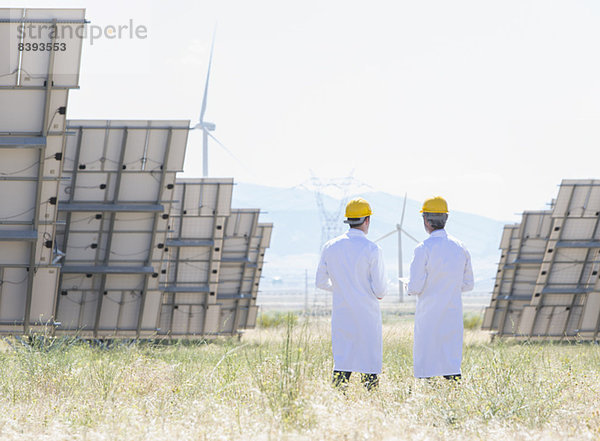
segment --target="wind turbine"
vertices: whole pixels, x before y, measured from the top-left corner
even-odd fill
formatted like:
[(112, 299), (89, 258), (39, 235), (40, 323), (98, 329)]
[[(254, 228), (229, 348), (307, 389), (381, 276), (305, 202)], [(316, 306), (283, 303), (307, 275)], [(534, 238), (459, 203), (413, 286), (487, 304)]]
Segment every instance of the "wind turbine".
[(211, 132), (216, 129), (216, 125), (212, 122), (208, 122), (204, 120), (207, 104), (207, 98), (212, 62), (213, 53), (216, 31), (216, 27), (213, 35), (206, 78), (204, 92), (199, 119), (197, 124), (190, 129), (193, 130), (202, 130), (203, 134), (203, 177), (208, 177), (208, 137), (212, 138), (218, 144), (231, 155), (235, 157), (225, 146), (225, 145), (218, 140)]
[(415, 238), (403, 229), (403, 223), (405, 212), (406, 203), (407, 197), (406, 192), (405, 194), (401, 218), (400, 223), (396, 225), (396, 229), (395, 229), (374, 241), (378, 242), (394, 234), (398, 234), (398, 271), (399, 293), (399, 300), (402, 304), (404, 295), (404, 285), (402, 281), (403, 275), (402, 250), (402, 232), (409, 238), (417, 243), (421, 242)]

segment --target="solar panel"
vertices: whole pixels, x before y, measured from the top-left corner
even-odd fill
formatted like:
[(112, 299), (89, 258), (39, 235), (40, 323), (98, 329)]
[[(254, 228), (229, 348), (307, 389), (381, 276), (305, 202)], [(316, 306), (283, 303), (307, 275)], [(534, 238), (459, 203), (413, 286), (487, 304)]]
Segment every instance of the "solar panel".
[(221, 258), (226, 221), (231, 212), (231, 202), (233, 187), (233, 179), (223, 179), (205, 178), (203, 179), (183, 179), (177, 181), (170, 217), (170, 232), (167, 240), (168, 254), (163, 270), (165, 274), (161, 278), (161, 288), (164, 293), (161, 313), (159, 334), (174, 337), (190, 337), (219, 334), (220, 306), (217, 302)]
[(0, 8), (0, 40), (9, 43), (0, 47), (0, 66), (3, 75), (0, 79), (0, 86), (22, 86), (26, 87), (43, 86), (48, 71), (52, 70), (54, 86), (73, 88), (78, 86), (82, 41), (82, 29), (85, 25), (85, 9), (44, 9)]
[[(53, 314), (59, 267), (53, 263), (58, 190), (61, 174), (68, 89), (77, 87), (82, 40), (79, 35), (61, 36), (66, 27), (84, 25), (84, 10), (0, 9), (0, 85), (0, 201), (0, 255), (4, 256), (0, 289), (0, 332), (17, 333), (33, 331), (53, 322)], [(26, 32), (24, 26), (33, 26), (35, 33)]]
[(518, 332), (521, 313), (524, 307), (530, 303), (545, 249), (545, 245), (549, 237), (552, 221), (551, 211), (523, 212), (522, 220), (518, 227), (512, 229), (511, 247), (507, 252), (507, 260), (504, 266), (500, 279), (495, 285), (496, 300), (491, 329), (497, 331), (498, 335), (513, 335)]
[(236, 334), (239, 329), (244, 327), (248, 317), (248, 312), (252, 296), (252, 286), (254, 279), (254, 272), (257, 265), (252, 259), (256, 253), (260, 240), (257, 234), (258, 218), (261, 210), (249, 209), (232, 210), (231, 215), (227, 218), (221, 263), (221, 269), (219, 277), (219, 295), (218, 300), (221, 307), (220, 332), (226, 334)]
[(166, 245), (170, 206), (173, 199), (176, 173), (182, 169), (189, 125), (189, 121), (69, 121), (69, 129), (75, 134), (68, 138), (64, 161), (64, 179), (61, 183), (59, 210), (60, 219), (63, 223), (57, 238), (58, 248), (65, 253), (56, 308), (56, 318), (61, 324), (56, 333), (71, 333), (75, 331), (85, 336), (152, 336), (157, 332), (161, 300), (158, 278)]
[(78, 88), (82, 40), (80, 33), (75, 32), (77, 27), (85, 25), (84, 9), (0, 9), (0, 41), (7, 43), (0, 45), (0, 96), (3, 104), (0, 108), (0, 132), (21, 133), (42, 133), (48, 131), (59, 131), (64, 127), (65, 115), (56, 110), (67, 105), (68, 88)]
[(264, 263), (264, 258), (266, 250), (270, 245), (270, 243), (273, 227), (273, 223), (259, 223), (257, 231), (259, 239), (257, 243), (258, 247), (256, 253), (256, 265), (252, 282), (251, 296), (248, 302), (248, 311), (242, 326), (247, 329), (255, 327), (257, 318), (258, 308), (256, 304), (262, 270)]
[(597, 339), (600, 322), (600, 284), (599, 280), (600, 266), (600, 180), (563, 180), (552, 210), (538, 213), (543, 216), (537, 220), (538, 228), (525, 233), (519, 244), (519, 257), (511, 264), (499, 265), (499, 273), (511, 270), (505, 283), (508, 287), (505, 293), (495, 291), (484, 318), (485, 329), (495, 330), (498, 335), (514, 335), (524, 337), (555, 338), (571, 337)]
[[(255, 327), (258, 308), (256, 304), (265, 251), (269, 247), (273, 224), (255, 224), (259, 212), (252, 210), (235, 210), (229, 223), (226, 238), (224, 257), (226, 263), (221, 272), (219, 300), (222, 312), (221, 321), (224, 333), (232, 333), (239, 332), (239, 329), (246, 329)], [(246, 235), (241, 233), (249, 229), (253, 230), (246, 243), (239, 238)], [(244, 250), (245, 259), (240, 253), (244, 246), (248, 247)], [(236, 234), (234, 225), (240, 228)], [(245, 228), (240, 226), (246, 224)]]
[[(599, 310), (595, 308), (595, 297), (588, 294), (597, 291), (598, 273), (600, 269), (600, 233), (598, 220), (600, 213), (600, 181), (590, 180), (564, 180), (561, 184), (552, 215), (553, 219), (552, 231), (546, 246), (531, 305), (521, 321), (520, 327), (524, 335), (555, 337), (574, 336), (595, 337), (597, 333), (597, 319)], [(585, 316), (587, 321), (582, 321), (588, 300), (591, 299), (590, 309)]]
[(501, 256), (498, 267), (494, 288), (492, 295), (490, 306), (485, 309), (482, 325), (482, 329), (487, 330), (498, 330), (499, 315), (496, 314), (501, 288), (504, 284), (504, 280), (512, 278), (512, 274), (505, 270), (507, 262), (512, 262), (515, 258), (515, 246), (513, 245), (514, 239), (517, 235), (519, 227), (519, 224), (509, 225), (504, 226), (500, 244)]
[(167, 244), (170, 250), (162, 287), (164, 293), (159, 333), (173, 337), (189, 337), (238, 334), (243, 329), (255, 326), (257, 313), (256, 300), (265, 252), (270, 243), (273, 224), (258, 224), (259, 209), (234, 210), (230, 208), (233, 183), (231, 179), (206, 179), (178, 180), (171, 212), (171, 232)]

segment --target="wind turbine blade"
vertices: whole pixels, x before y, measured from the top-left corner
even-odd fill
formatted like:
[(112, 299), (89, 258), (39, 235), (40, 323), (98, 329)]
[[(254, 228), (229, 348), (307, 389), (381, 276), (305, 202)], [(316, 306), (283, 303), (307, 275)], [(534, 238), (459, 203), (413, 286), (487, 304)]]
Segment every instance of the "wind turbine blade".
[(224, 149), (230, 156), (244, 168), (245, 172), (246, 172), (256, 178), (260, 177), (253, 171), (252, 167), (249, 167), (249, 164), (244, 162), (237, 157), (221, 142), (211, 133), (207, 131), (203, 131), (205, 133), (217, 143), (218, 143), (220, 147)]
[(395, 228), (394, 230), (375, 240), (374, 242), (378, 242), (398, 232), (397, 228), (396, 230)]
[(252, 170), (248, 165), (249, 164), (245, 163), (238, 158), (221, 142), (210, 132), (206, 131), (203, 131), (211, 138), (222, 148), (236, 161), (241, 165), (242, 165), (247, 172), (253, 176), (258, 178), (258, 175), (254, 172)]
[(242, 163), (231, 151), (210, 132), (206, 131), (207, 135), (211, 138), (222, 148), (231, 156), (237, 161), (241, 163)]
[(215, 28), (212, 40), (208, 68), (206, 78), (204, 93), (202, 103), (201, 111), (199, 119), (199, 123), (202, 125), (207, 104), (207, 98), (211, 69), (213, 53), (215, 39), (216, 33), (216, 26)]
[(401, 231), (408, 237), (417, 243), (418, 243), (422, 242), (420, 241), (411, 235), (402, 228), (401, 227)]

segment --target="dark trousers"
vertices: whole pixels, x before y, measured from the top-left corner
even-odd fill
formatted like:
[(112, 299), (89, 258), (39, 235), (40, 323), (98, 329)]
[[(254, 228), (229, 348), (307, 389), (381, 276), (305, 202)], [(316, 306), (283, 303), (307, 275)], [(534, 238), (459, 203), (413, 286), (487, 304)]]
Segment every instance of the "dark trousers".
[(457, 381), (461, 379), (461, 374), (455, 374), (451, 375), (444, 375), (443, 377), (447, 380), (452, 380)]
[[(344, 371), (339, 371), (333, 370), (333, 378), (332, 382), (335, 387), (339, 387), (347, 385), (350, 379), (352, 372)], [(377, 387), (379, 383), (378, 374), (369, 374), (361, 373), (361, 381), (367, 390), (371, 390)]]
[[(443, 375), (442, 377), (447, 380), (459, 381), (461, 378), (461, 374), (453, 374), (451, 375)], [(425, 379), (430, 380), (437, 377), (422, 377)]]

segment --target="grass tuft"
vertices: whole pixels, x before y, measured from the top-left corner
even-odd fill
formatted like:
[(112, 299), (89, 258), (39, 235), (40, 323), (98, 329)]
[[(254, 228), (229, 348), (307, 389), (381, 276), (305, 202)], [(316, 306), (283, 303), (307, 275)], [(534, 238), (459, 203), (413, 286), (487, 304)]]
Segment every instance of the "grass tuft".
[(224, 439), (231, 440), (261, 439), (352, 440), (423, 439), (597, 439), (600, 431), (600, 349), (592, 344), (517, 343), (500, 339), (490, 342), (488, 333), (466, 330), (462, 380), (458, 383), (441, 379), (419, 380), (412, 377), (412, 324), (402, 318), (384, 325), (384, 368), (379, 389), (368, 393), (354, 374), (345, 392), (331, 387), (332, 361), (328, 319), (287, 316), (281, 325), (248, 331), (240, 340), (234, 338), (191, 344), (157, 345), (147, 343), (101, 346), (70, 338), (25, 340), (5, 339), (0, 344), (0, 430), (2, 440), (67, 439), (110, 440)]
[(472, 330), (479, 329), (481, 326), (483, 319), (482, 315), (480, 313), (470, 312), (463, 315), (463, 321), (464, 329)]
[(258, 315), (257, 320), (257, 325), (261, 328), (270, 328), (287, 326), (290, 322), (295, 326), (298, 322), (299, 314), (293, 312), (269, 311), (267, 312), (262, 312)]

